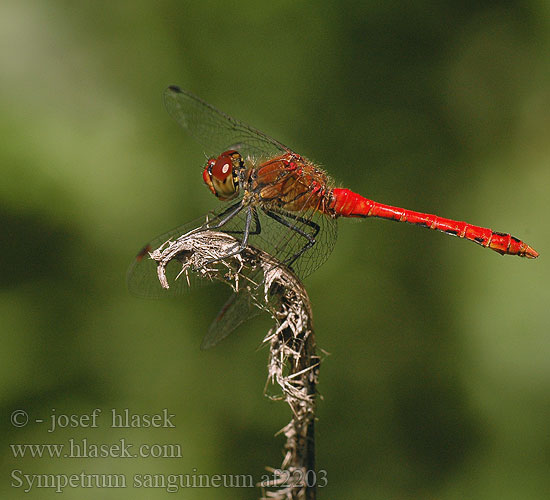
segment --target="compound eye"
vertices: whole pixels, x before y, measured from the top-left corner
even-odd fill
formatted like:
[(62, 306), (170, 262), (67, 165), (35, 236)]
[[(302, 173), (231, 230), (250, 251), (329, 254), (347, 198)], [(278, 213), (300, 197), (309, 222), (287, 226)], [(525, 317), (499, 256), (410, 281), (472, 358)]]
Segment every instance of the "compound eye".
[[(228, 200), (234, 198), (238, 193), (239, 188), (237, 171), (239, 163), (236, 167), (234, 163), (236, 161), (234, 154), (239, 154), (233, 151), (226, 151), (214, 159), (209, 160), (207, 167), (208, 171), (208, 179), (204, 177), (205, 181), (213, 193), (221, 200)], [(202, 175), (206, 176), (206, 172)]]
[(212, 167), (212, 176), (221, 181), (224, 181), (228, 176), (232, 175), (233, 166), (231, 158), (227, 155), (220, 155), (214, 163)]

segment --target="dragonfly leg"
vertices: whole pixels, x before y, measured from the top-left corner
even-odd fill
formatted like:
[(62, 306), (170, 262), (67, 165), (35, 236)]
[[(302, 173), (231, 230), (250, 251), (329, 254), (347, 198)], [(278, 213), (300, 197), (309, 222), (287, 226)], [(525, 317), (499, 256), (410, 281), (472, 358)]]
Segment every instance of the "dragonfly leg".
[(199, 229), (203, 230), (207, 230), (218, 229), (224, 225), (241, 211), (245, 207), (241, 202), (237, 202), (228, 208), (220, 214), (216, 219), (222, 219), (214, 225), (210, 227), (208, 222)]
[[(249, 230), (248, 234), (251, 235), (257, 235), (261, 233), (261, 226), (257, 212), (255, 208), (252, 209), (255, 227), (253, 230)], [(243, 230), (225, 230), (224, 232), (227, 234), (233, 234), (244, 235), (245, 231)]]
[[(306, 244), (296, 253), (291, 257), (285, 261), (285, 264), (290, 267), (302, 254), (314, 245), (316, 241), (316, 237), (320, 230), (320, 226), (312, 220), (289, 213), (277, 211), (273, 209), (265, 210), (265, 213), (270, 217), (289, 228), (308, 240)], [(285, 219), (284, 217), (288, 218), (311, 227), (314, 230), (310, 233), (305, 231), (290, 221)]]
[[(194, 229), (186, 234), (194, 234), (205, 231), (218, 229), (224, 225), (228, 222), (240, 212), (244, 207), (241, 202), (237, 202), (229, 207), (217, 216), (216, 217), (217, 222), (214, 223), (214, 225), (210, 225), (210, 221), (205, 222), (203, 225)], [(146, 247), (140, 252), (144, 252), (147, 247)]]
[[(247, 246), (250, 233), (251, 234), (259, 234), (261, 231), (261, 225), (256, 211), (254, 207), (248, 207), (246, 217), (245, 225), (242, 232), (240, 231), (223, 231), (229, 234), (232, 233), (243, 234), (242, 242), (235, 244), (235, 250), (232, 251), (220, 258), (216, 258), (206, 261), (201, 267), (208, 265), (221, 260), (229, 258), (241, 253)], [(227, 217), (219, 224), (212, 228), (217, 228), (229, 221), (231, 217)], [(256, 226), (255, 230), (252, 233), (250, 230), (253, 218)], [(231, 216), (236, 215), (245, 205), (241, 205), (238, 211)]]
[[(239, 202), (234, 204), (225, 210), (214, 219), (219, 221), (212, 225), (211, 226), (209, 221), (205, 222), (202, 226), (196, 228), (188, 232), (185, 236), (202, 232), (210, 230), (214, 230), (219, 228), (223, 226), (240, 212), (244, 207), (243, 202)], [(146, 246), (138, 255), (138, 256), (143, 253), (147, 250), (148, 246)], [(195, 271), (198, 269), (194, 269)]]

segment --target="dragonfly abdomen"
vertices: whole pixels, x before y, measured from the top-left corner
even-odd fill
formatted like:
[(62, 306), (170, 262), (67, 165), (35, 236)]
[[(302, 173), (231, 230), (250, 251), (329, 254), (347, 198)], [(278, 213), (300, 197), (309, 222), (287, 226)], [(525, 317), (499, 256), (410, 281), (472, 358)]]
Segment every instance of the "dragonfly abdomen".
[(508, 233), (495, 232), (490, 229), (477, 226), (464, 222), (445, 218), (434, 215), (382, 204), (365, 198), (347, 189), (335, 188), (332, 192), (332, 197), (328, 207), (334, 216), (355, 217), (377, 217), (400, 222), (406, 222), (441, 231), (473, 242), (502, 254), (516, 255), (529, 258), (536, 258), (539, 254), (527, 244)]

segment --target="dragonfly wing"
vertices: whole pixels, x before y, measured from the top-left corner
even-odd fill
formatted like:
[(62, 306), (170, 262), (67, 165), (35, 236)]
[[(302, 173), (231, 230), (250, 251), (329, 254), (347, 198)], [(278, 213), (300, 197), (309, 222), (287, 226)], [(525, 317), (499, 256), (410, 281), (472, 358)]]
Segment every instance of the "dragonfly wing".
[(190, 230), (201, 226), (204, 222), (204, 218), (198, 221), (181, 226), (159, 236), (143, 247), (129, 267), (126, 278), (128, 290), (135, 296), (146, 298), (159, 298), (183, 294), (191, 288), (209, 283), (209, 281), (200, 278), (194, 273), (178, 276), (181, 270), (181, 263), (176, 259), (168, 264), (166, 271), (166, 275), (170, 288), (166, 289), (161, 286), (157, 273), (157, 264), (148, 254), (169, 240), (173, 241)]
[(164, 101), (169, 114), (204, 147), (205, 153), (212, 156), (216, 156), (235, 145), (239, 145), (238, 150), (244, 156), (251, 156), (255, 158), (265, 158), (290, 152), (292, 151), (281, 143), (261, 132), (239, 121), (216, 109), (212, 106), (194, 95), (175, 86), (169, 86), (164, 93)]
[(213, 347), (228, 336), (244, 322), (260, 313), (260, 309), (255, 306), (252, 298), (248, 291), (244, 290), (230, 296), (210, 326), (208, 331), (201, 343), (201, 350), (205, 350)]
[(182, 263), (176, 259), (168, 264), (166, 268), (166, 275), (170, 288), (166, 289), (161, 287), (157, 272), (157, 262), (150, 258), (149, 253), (158, 248), (167, 241), (173, 241), (192, 230), (205, 226), (207, 221), (214, 222), (226, 211), (225, 206), (216, 211), (212, 211), (206, 216), (201, 217), (169, 231), (157, 237), (143, 247), (129, 267), (126, 278), (128, 290), (135, 296), (147, 298), (160, 298), (169, 296), (180, 295), (198, 286), (204, 286), (212, 281), (201, 278), (197, 273), (191, 272), (180, 275)]

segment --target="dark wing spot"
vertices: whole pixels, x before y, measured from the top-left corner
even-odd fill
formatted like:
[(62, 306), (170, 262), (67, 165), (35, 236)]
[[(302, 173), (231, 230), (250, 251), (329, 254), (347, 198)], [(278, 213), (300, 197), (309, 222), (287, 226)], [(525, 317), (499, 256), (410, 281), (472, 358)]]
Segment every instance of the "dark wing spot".
[(178, 93), (182, 93), (182, 91), (178, 86), (172, 85), (171, 86), (167, 87), (171, 90)]
[(148, 254), (151, 250), (151, 246), (149, 245), (144, 246), (137, 255), (136, 257), (136, 261), (139, 262), (143, 259), (144, 256)]

